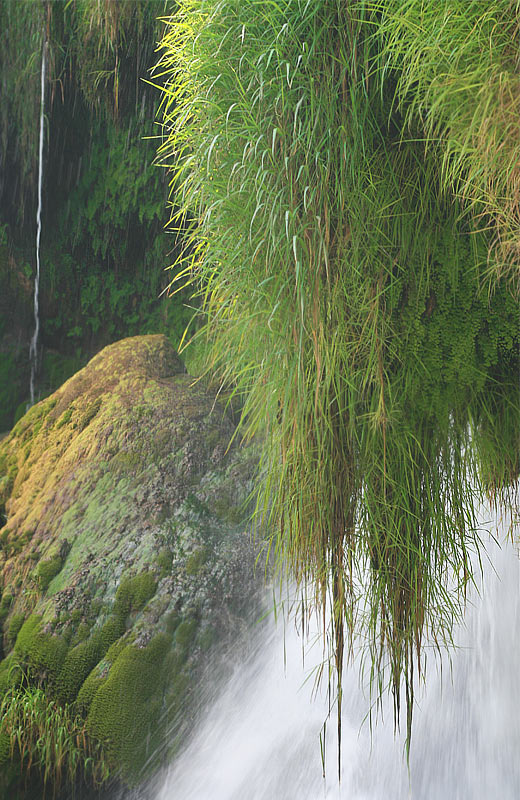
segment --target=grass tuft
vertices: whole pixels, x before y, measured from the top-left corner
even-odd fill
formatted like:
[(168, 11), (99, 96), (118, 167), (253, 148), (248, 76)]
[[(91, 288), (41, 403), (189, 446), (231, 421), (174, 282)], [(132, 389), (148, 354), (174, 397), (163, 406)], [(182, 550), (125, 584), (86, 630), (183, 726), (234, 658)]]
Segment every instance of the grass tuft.
[(34, 770), (40, 773), (45, 786), (51, 785), (54, 794), (65, 785), (73, 785), (81, 776), (99, 786), (109, 779), (109, 766), (101, 744), (87, 733), (85, 720), (73, 714), (69, 705), (62, 706), (47, 696), (41, 688), (27, 685), (8, 689), (0, 705), (0, 735), (7, 736), (10, 758), (19, 760), (22, 771), (26, 773)]
[[(453, 623), (462, 615), (467, 584), (472, 580), (472, 556), (481, 546), (475, 514), (487, 491), (506, 504), (519, 468), (519, 440), (514, 431), (520, 412), (518, 390), (520, 326), (514, 283), (495, 244), (508, 241), (504, 195), (514, 138), (502, 149), (511, 85), (500, 84), (506, 36), (514, 29), (513, 8), (493, 29), (489, 4), (456, 5), (449, 18), (446, 4), (307, 0), (244, 3), (238, 0), (184, 0), (167, 25), (159, 71), (171, 77), (161, 99), (164, 140), (159, 159), (171, 169), (172, 228), (189, 232), (170, 287), (192, 285), (204, 324), (196, 337), (207, 344), (207, 367), (242, 407), (241, 430), (246, 439), (261, 433), (265, 443), (257, 497), (257, 516), (273, 530), (269, 551), (302, 589), (304, 611), (332, 609), (330, 628), (324, 628), (336, 691), (340, 727), (341, 675), (345, 659), (359, 646), (376, 697), (388, 687), (393, 693), (398, 724), (403, 694), (409, 743), (415, 680), (424, 672), (426, 644), (440, 650), (450, 643)], [(486, 125), (476, 128), (492, 86), (500, 89), (501, 116), (490, 105)], [(472, 86), (472, 58), (478, 58), (487, 95)], [(489, 10), (476, 29), (478, 46), (469, 41), (482, 7)], [(446, 52), (458, 84), (445, 73)], [(484, 56), (476, 52), (485, 39), (492, 43)], [(461, 141), (470, 119), (473, 138)]]

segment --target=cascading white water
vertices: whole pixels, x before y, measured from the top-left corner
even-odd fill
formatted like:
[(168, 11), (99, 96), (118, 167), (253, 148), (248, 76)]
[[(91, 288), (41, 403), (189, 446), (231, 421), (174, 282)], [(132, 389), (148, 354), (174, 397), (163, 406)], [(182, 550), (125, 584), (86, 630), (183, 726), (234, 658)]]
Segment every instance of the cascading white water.
[(42, 203), (43, 168), (45, 93), (47, 59), (48, 43), (44, 41), (41, 64), (41, 89), (39, 143), (38, 178), (38, 200), (36, 222), (37, 227), (36, 236), (36, 274), (34, 286), (34, 316), (35, 328), (30, 344), (29, 354), (31, 371), (30, 378), (30, 404), (33, 405), (35, 400), (35, 381), (38, 363), (38, 350), (40, 325), (39, 304), (40, 260), (41, 221)]
[(495, 525), (500, 546), (490, 538), (479, 593), (472, 591), (464, 626), (456, 631), (451, 673), (445, 656), (442, 679), (434, 663), (429, 663), (427, 683), (421, 690), (415, 711), (409, 772), (403, 756), (403, 737), (394, 737), (391, 704), (370, 733), (368, 722), (363, 722), (368, 702), (360, 689), (356, 665), (345, 675), (341, 786), (335, 775), (335, 719), (331, 716), (326, 737), (326, 779), (322, 778), (319, 733), (327, 713), (326, 696), (311, 697), (313, 684), (310, 666), (320, 661), (320, 647), (306, 652), (306, 669), (302, 668), (301, 642), (294, 631), (286, 632), (285, 645), (287, 669), (284, 674), (284, 642), (281, 630), (264, 633), (252, 657), (236, 671), (226, 690), (217, 698), (189, 746), (169, 770), (156, 794), (157, 800), (359, 800), (491, 800), (517, 800), (520, 796), (520, 760), (517, 753), (520, 740), (520, 565), (517, 550), (506, 537), (506, 524)]

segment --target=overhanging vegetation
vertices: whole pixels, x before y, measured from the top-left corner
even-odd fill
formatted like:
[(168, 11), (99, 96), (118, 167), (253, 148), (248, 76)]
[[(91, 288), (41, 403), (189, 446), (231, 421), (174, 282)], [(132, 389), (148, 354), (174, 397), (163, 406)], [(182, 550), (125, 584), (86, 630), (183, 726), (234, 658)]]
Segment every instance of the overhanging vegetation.
[(425, 644), (439, 649), (449, 642), (454, 621), (459, 617), (480, 542), (476, 513), (485, 496), (509, 506), (519, 469), (519, 370), (517, 142), (511, 132), (520, 99), (514, 43), (518, 37), (518, 3), (462, 3), (314, 0), (244, 3), (239, 0), (183, 0), (164, 37), (161, 70), (172, 79), (163, 92), (163, 120), (168, 139), (160, 154), (172, 170), (172, 226), (191, 229), (174, 281), (190, 284), (201, 299), (209, 348), (208, 366), (243, 402), (242, 431), (247, 438), (261, 430), (265, 437), (263, 480), (258, 493), (257, 512), (273, 526), (272, 550), (302, 588), (304, 610), (333, 608), (328, 638), (340, 712), (342, 662), (354, 645), (364, 647), (375, 697), (388, 685), (393, 690), (397, 721), (404, 687), (409, 742), (415, 678), (425, 670)]

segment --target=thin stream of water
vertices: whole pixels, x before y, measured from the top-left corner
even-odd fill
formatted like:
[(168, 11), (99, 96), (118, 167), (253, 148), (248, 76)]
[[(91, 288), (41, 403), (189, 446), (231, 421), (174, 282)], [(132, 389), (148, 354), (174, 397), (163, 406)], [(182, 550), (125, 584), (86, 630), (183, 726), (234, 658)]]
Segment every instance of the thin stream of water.
[(34, 315), (35, 329), (30, 344), (29, 355), (31, 371), (30, 376), (30, 404), (33, 405), (35, 400), (35, 382), (38, 363), (38, 351), (40, 324), (39, 305), (40, 259), (41, 222), (42, 204), (43, 164), (45, 94), (48, 42), (44, 41), (41, 64), (41, 91), (40, 114), (39, 145), (38, 176), (38, 200), (36, 222), (37, 229), (36, 234), (36, 274), (34, 288)]
[(520, 795), (520, 760), (517, 755), (520, 738), (520, 682), (517, 675), (520, 656), (520, 563), (516, 547), (506, 538), (506, 525), (497, 523), (499, 545), (490, 538), (485, 559), (482, 586), (471, 595), (464, 626), (456, 631), (451, 676), (448, 658), (443, 660), (442, 678), (435, 663), (429, 662), (427, 683), (421, 689), (415, 713), (409, 772), (403, 757), (403, 737), (394, 736), (390, 702), (371, 734), (365, 719), (368, 702), (360, 688), (356, 664), (347, 673), (344, 684), (342, 785), (336, 778), (335, 721), (332, 715), (327, 728), (327, 777), (323, 780), (319, 735), (328, 708), (325, 694), (312, 698), (311, 665), (320, 661), (321, 647), (308, 653), (302, 668), (301, 641), (292, 628), (283, 642), (283, 632), (272, 627), (260, 639), (254, 655), (237, 669), (227, 688), (217, 696), (191, 743), (164, 776), (155, 800), (412, 800), (489, 800), (495, 796), (505, 800), (517, 800)]

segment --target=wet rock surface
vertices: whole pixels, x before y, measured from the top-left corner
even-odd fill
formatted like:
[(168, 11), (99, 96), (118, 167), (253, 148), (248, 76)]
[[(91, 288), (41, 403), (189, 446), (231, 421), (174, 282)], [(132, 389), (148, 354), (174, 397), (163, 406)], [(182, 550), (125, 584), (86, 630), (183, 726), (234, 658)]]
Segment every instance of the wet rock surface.
[(200, 381), (194, 382), (165, 337), (153, 335), (126, 339), (109, 346), (51, 396), (31, 409), (0, 444), (0, 569), (3, 587), (0, 609), (3, 637), (3, 659), (0, 665), (0, 694), (16, 679), (15, 664), (62, 702), (71, 703), (86, 716), (90, 733), (106, 742), (112, 763), (129, 781), (138, 781), (161, 740), (161, 731), (168, 727), (173, 748), (181, 742), (193, 716), (202, 675), (207, 672), (219, 644), (231, 640), (251, 607), (259, 579), (254, 577), (255, 549), (251, 543), (246, 506), (257, 461), (254, 451), (233, 441), (233, 420)]

